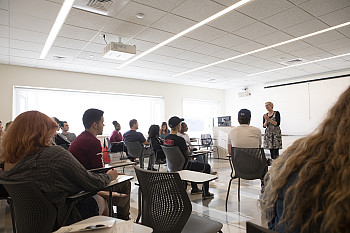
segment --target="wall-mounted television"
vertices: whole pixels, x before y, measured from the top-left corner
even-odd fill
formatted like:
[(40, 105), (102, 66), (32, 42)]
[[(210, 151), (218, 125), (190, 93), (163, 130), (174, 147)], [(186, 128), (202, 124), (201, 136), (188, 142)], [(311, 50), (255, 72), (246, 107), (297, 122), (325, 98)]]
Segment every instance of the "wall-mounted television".
[(220, 127), (227, 126), (231, 126), (231, 116), (224, 116), (222, 117), (218, 117), (218, 126)]

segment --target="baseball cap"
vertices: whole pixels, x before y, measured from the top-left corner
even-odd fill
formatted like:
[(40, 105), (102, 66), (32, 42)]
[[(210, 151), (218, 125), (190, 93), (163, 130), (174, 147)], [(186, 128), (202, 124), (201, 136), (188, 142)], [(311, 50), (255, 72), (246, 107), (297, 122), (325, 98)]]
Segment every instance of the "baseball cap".
[(176, 117), (178, 116), (174, 116), (170, 118), (168, 122), (169, 127), (172, 128), (176, 127), (180, 122), (184, 121), (184, 119), (182, 118)]
[(250, 118), (251, 117), (251, 113), (250, 110), (246, 109), (241, 109), (238, 113), (238, 117), (246, 117)]

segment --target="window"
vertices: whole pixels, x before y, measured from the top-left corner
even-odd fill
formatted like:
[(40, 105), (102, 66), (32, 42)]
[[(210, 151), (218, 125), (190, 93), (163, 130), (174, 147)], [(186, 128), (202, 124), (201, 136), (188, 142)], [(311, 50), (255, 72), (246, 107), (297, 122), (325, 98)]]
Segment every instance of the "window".
[(200, 138), (201, 133), (202, 135), (207, 133), (212, 134), (213, 131), (214, 121), (218, 115), (219, 110), (220, 106), (220, 101), (195, 100), (197, 99), (183, 99), (183, 116), (188, 126), (191, 138), (193, 137)]
[(94, 92), (71, 90), (48, 89), (31, 87), (22, 87), (14, 86), (13, 115), (15, 117), (21, 113), (30, 110), (37, 110), (51, 117), (56, 117), (62, 121), (67, 121), (70, 127), (70, 131), (79, 134), (84, 130), (82, 119), (83, 113), (90, 108), (96, 108), (104, 111), (104, 135), (110, 135), (114, 128), (111, 121), (117, 120), (121, 125), (121, 132), (126, 132), (129, 128), (129, 121), (134, 118), (138, 120), (139, 126), (139, 131), (147, 135), (150, 124), (160, 124), (164, 118), (164, 99), (160, 97), (130, 95), (111, 93)]

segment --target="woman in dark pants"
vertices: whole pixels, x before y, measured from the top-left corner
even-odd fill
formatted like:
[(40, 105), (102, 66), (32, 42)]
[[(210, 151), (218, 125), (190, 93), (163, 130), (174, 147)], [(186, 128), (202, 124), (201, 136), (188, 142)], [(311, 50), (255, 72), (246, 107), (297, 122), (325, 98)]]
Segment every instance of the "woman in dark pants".
[(265, 104), (266, 110), (267, 108), (268, 113), (264, 114), (263, 119), (263, 127), (267, 129), (265, 129), (264, 142), (264, 148), (269, 149), (271, 154), (271, 158), (274, 159), (278, 158), (279, 154), (279, 149), (282, 149), (282, 142), (280, 126), (280, 114), (278, 111), (274, 111), (273, 108), (273, 103), (271, 102), (266, 102)]

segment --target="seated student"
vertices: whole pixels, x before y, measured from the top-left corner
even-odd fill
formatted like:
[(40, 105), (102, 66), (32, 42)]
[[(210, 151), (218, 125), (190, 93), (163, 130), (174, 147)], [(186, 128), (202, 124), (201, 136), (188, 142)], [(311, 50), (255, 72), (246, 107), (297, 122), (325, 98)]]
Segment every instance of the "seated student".
[[(3, 151), (0, 158), (5, 162), (4, 167), (4, 171), (0, 173), (0, 178), (4, 180), (19, 181), (33, 181), (46, 197), (57, 209), (57, 217), (54, 230), (60, 227), (66, 215), (69, 205), (66, 201), (67, 197), (82, 190), (91, 191), (102, 188), (107, 185), (110, 181), (117, 178), (118, 174), (115, 170), (110, 170), (105, 174), (96, 174), (89, 172), (66, 150), (59, 146), (52, 145), (52, 141), (58, 126), (51, 118), (37, 111), (29, 111), (21, 114), (16, 118), (4, 136), (2, 143)], [(69, 217), (67, 225), (81, 220), (81, 216), (87, 213), (79, 212), (77, 208), (74, 208)], [(92, 209), (108, 209), (105, 203), (101, 202), (99, 207), (94, 198), (90, 198), (90, 203), (94, 206), (88, 206)], [(92, 214), (99, 214), (95, 212)]]
[(278, 158), (273, 163), (268, 173), (265, 177), (266, 183), (265, 192), (262, 197), (261, 204), (263, 212), (262, 216), (266, 216), (269, 223), (269, 228), (280, 233), (289, 232), (316, 232), (321, 233), (336, 232), (341, 233), (350, 231), (350, 134), (350, 87), (348, 87), (335, 104), (329, 111), (326, 118), (313, 133), (296, 141)]
[(149, 143), (151, 147), (156, 155), (156, 160), (160, 161), (161, 162), (165, 162), (165, 155), (161, 147), (163, 144), (162, 140), (159, 138), (159, 134), (160, 128), (158, 125), (151, 125), (148, 132), (149, 137), (148, 138)]
[(67, 141), (72, 142), (76, 137), (77, 136), (73, 133), (68, 132), (69, 130), (69, 126), (67, 122), (66, 121), (62, 121), (61, 123), (60, 121), (60, 126), (62, 133), (61, 131), (60, 136), (67, 140)]
[(168, 126), (166, 122), (162, 122), (160, 133), (160, 138), (164, 140), (166, 136), (170, 133), (170, 129), (169, 131)]
[[(132, 119), (129, 123), (130, 127), (130, 130), (123, 134), (124, 141), (134, 142), (138, 141), (141, 145), (149, 145), (148, 141), (145, 138), (142, 133), (136, 131), (138, 128), (138, 123), (136, 119)], [(148, 148), (144, 148), (143, 150), (143, 154), (147, 156), (148, 155), (150, 156), (148, 166), (148, 170), (151, 170), (156, 171), (156, 169), (154, 169), (155, 157), (155, 155), (151, 147)], [(141, 165), (143, 162), (144, 161), (140, 161)]]
[[(188, 170), (204, 172), (209, 174), (211, 172), (211, 168), (209, 164), (206, 164), (195, 161), (190, 161), (188, 157), (190, 153), (190, 151), (186, 144), (185, 140), (181, 137), (177, 136), (177, 134), (181, 129), (181, 124), (180, 124), (184, 119), (180, 118), (176, 116), (174, 116), (170, 118), (168, 122), (171, 129), (171, 133), (165, 137), (164, 144), (164, 145), (171, 146), (178, 146), (180, 150), (185, 158), (185, 161), (183, 169), (187, 169)], [(206, 182), (203, 184), (204, 188), (204, 198), (211, 198), (215, 195), (209, 192), (209, 182)], [(192, 182), (191, 185), (192, 187), (191, 194), (197, 194), (202, 192), (198, 189), (197, 184)]]
[(113, 121), (112, 123), (115, 128), (115, 129), (112, 133), (111, 138), (110, 136), (110, 141), (112, 144), (111, 152), (119, 152), (123, 151), (126, 152), (126, 153), (129, 158), (128, 154), (127, 149), (124, 145), (123, 143), (116, 143), (114, 142), (119, 142), (123, 141), (123, 137), (120, 131), (121, 130), (121, 126), (120, 125), (117, 121)]
[[(55, 136), (54, 137), (54, 144), (57, 145), (58, 145), (64, 148), (64, 149), (68, 149), (70, 145), (71, 142), (70, 141), (65, 138), (67, 137), (62, 136), (60, 133), (56, 132)], [(58, 126), (57, 131), (58, 131), (59, 131), (60, 127), (60, 126), (62, 123), (58, 118), (54, 117), (52, 119), (56, 122)]]
[[(103, 167), (102, 158), (101, 160), (102, 154), (101, 156), (102, 149), (100, 141), (97, 139), (97, 135), (102, 135), (104, 126), (104, 122), (103, 111), (98, 109), (89, 109), (84, 112), (83, 117), (83, 124), (86, 130), (83, 132), (74, 140), (69, 148), (69, 152), (88, 170), (92, 169), (101, 168)], [(129, 219), (131, 185), (130, 181), (126, 181), (117, 185), (113, 187), (113, 197), (115, 197), (112, 201), (113, 205), (117, 206), (117, 218), (125, 220)], [(108, 200), (108, 192), (104, 191), (98, 192), (98, 194)]]

